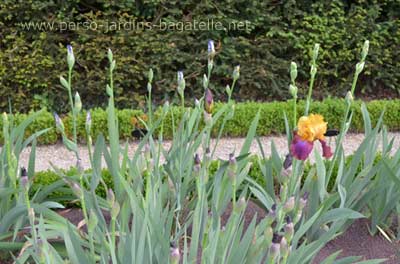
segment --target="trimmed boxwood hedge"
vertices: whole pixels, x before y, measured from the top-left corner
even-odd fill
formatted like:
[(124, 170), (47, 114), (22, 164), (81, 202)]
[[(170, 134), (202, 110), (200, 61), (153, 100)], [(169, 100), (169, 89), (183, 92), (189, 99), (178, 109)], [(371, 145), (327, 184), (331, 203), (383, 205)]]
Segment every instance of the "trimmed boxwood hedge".
[[(259, 109), (261, 114), (257, 131), (258, 135), (264, 136), (272, 134), (284, 133), (285, 131), (283, 115), (284, 111), (291, 119), (292, 111), (292, 101), (276, 102), (277, 101), (260, 103), (256, 102), (237, 103), (235, 106), (235, 113), (232, 119), (228, 121), (225, 126), (223, 136), (239, 137), (245, 136), (249, 128), (251, 122)], [(366, 103), (373, 124), (377, 121), (383, 110), (385, 110), (384, 123), (390, 131), (395, 131), (400, 130), (400, 99), (394, 100), (379, 100), (371, 101)], [(323, 115), (330, 128), (338, 128), (343, 117), (346, 105), (344, 99), (335, 99), (329, 98), (322, 101), (316, 101), (311, 104), (311, 113), (318, 113)], [(49, 127), (53, 129), (40, 137), (37, 141), (42, 144), (52, 144), (57, 143), (61, 136), (56, 132), (53, 116), (50, 112), (44, 112), (41, 116), (32, 123), (27, 129), (26, 136), (29, 136), (35, 132)], [(121, 140), (132, 138), (131, 131), (137, 127), (142, 127), (139, 118), (146, 120), (147, 116), (140, 110), (123, 109), (117, 111)], [(107, 119), (106, 110), (99, 108), (91, 109), (92, 121), (92, 137), (95, 139), (97, 135), (102, 134), (107, 138), (108, 134), (107, 127)], [(351, 132), (359, 132), (363, 131), (363, 121), (360, 106), (362, 101), (355, 101), (353, 107), (355, 111), (352, 122)], [(85, 139), (85, 120), (86, 112), (84, 111), (79, 115), (78, 122), (78, 136), (82, 143)], [(172, 137), (172, 117), (169, 113), (164, 120), (164, 138), (168, 139)], [(71, 135), (72, 126), (70, 115), (64, 115), (63, 120), (68, 135)], [(182, 108), (178, 107), (172, 107), (175, 123), (179, 122)], [(17, 124), (26, 118), (26, 114), (15, 114), (15, 121)], [(298, 116), (302, 115), (304, 108), (304, 101), (299, 101), (298, 106)], [(215, 107), (216, 112), (223, 104), (218, 102)], [(2, 142), (2, 128), (0, 131), (0, 139)], [(214, 133), (219, 128), (217, 123)], [(0, 119), (0, 128), (2, 127), (2, 122)], [(156, 111), (156, 116), (161, 111)]]

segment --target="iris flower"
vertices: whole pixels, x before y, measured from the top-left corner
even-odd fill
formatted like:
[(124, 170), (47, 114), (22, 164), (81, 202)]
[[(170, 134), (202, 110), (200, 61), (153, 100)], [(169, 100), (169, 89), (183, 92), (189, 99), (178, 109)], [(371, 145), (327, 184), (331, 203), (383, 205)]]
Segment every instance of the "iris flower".
[(323, 152), (323, 157), (329, 158), (333, 155), (331, 149), (328, 145), (325, 140), (325, 134), (327, 130), (327, 122), (324, 123), (323, 116), (316, 114), (311, 114), (308, 116), (303, 116), (299, 119), (297, 127), (297, 131), (294, 132), (294, 136), (290, 148), (291, 154), (296, 158), (300, 160), (306, 160), (311, 152), (313, 148), (314, 142), (318, 140), (321, 144)]

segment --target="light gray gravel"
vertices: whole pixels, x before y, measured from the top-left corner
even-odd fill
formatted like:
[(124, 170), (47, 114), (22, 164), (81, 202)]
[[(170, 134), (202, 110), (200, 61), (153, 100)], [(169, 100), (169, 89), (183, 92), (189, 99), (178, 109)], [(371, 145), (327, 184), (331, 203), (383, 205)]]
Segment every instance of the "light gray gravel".
[[(51, 163), (60, 168), (67, 169), (77, 164), (73, 153), (69, 151), (61, 144), (55, 144), (57, 145), (41, 146), (37, 147), (36, 160), (36, 171), (41, 171), (51, 169)], [(245, 138), (222, 138), (219, 143), (215, 155), (216, 158), (227, 159), (230, 152), (239, 153)], [(270, 156), (271, 150), (271, 141), (274, 142), (279, 153), (283, 156), (288, 152), (286, 137), (282, 136), (272, 136), (270, 137), (264, 137), (260, 138), (265, 154)], [(346, 155), (353, 153), (364, 139), (364, 134), (348, 134), (345, 139), (344, 143), (344, 147)], [(82, 165), (85, 169), (90, 167), (88, 156), (88, 152), (86, 146), (79, 146), (79, 151), (82, 161)], [(30, 152), (30, 147), (26, 148), (21, 155), (20, 164), (22, 166), (27, 166)], [(400, 148), (400, 132), (389, 133), (390, 138), (394, 137), (395, 140), (393, 148), (393, 152)], [(137, 147), (138, 142), (130, 142), (129, 147), (129, 154), (132, 155)], [(259, 147), (256, 141), (254, 141), (251, 147), (251, 152), (259, 154)], [(164, 148), (167, 149), (170, 147), (171, 141), (164, 142)], [(335, 144), (333, 140), (330, 144), (333, 148)], [(215, 141), (212, 141), (212, 146), (215, 145)], [(315, 145), (319, 147), (318, 142)], [(313, 155), (310, 155), (311, 159)]]

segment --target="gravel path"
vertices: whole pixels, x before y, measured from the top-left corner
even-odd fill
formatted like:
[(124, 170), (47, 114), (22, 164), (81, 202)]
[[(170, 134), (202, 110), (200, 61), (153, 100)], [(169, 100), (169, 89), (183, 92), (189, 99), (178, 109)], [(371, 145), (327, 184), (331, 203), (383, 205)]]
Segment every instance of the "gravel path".
[[(50, 162), (57, 166), (57, 167), (66, 169), (75, 166), (76, 162), (73, 153), (68, 151), (62, 144), (55, 144), (57, 145), (41, 146), (37, 147), (36, 160), (36, 171), (41, 171), (51, 169)], [(229, 153), (234, 152), (237, 154), (240, 152), (244, 139), (242, 138), (222, 138), (219, 143), (215, 155), (216, 158), (227, 159)], [(286, 154), (288, 150), (286, 139), (284, 136), (272, 136), (270, 137), (264, 137), (260, 138), (266, 155), (270, 155), (271, 151), (271, 141), (275, 141), (274, 142), (278, 151), (282, 156)], [(346, 155), (353, 153), (357, 148), (364, 138), (364, 134), (348, 134), (345, 139), (344, 143), (344, 147)], [(79, 150), (82, 160), (82, 165), (85, 169), (90, 167), (87, 149), (85, 146), (80, 146)], [(20, 165), (27, 166), (29, 158), (30, 149), (29, 147), (24, 150), (21, 156)], [(390, 138), (395, 137), (395, 142), (393, 148), (393, 152), (400, 148), (400, 132), (389, 133)], [(129, 154), (132, 155), (137, 147), (138, 141), (129, 143)], [(254, 141), (251, 147), (251, 152), (259, 154), (260, 153), (258, 145), (256, 141)], [(164, 148), (169, 149), (171, 142), (168, 141), (164, 143)], [(334, 148), (334, 140), (329, 144)], [(215, 145), (215, 141), (212, 141), (211, 145)], [(309, 156), (312, 158), (313, 155)], [(315, 145), (320, 145), (316, 143)]]

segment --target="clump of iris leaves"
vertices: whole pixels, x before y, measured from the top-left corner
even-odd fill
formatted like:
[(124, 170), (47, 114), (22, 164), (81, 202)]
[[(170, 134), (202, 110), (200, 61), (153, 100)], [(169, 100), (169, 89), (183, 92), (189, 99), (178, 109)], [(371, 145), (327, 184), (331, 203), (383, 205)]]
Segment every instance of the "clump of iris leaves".
[[(41, 112), (34, 113), (16, 127), (11, 115), (3, 114), (3, 130), (5, 142), (0, 154), (0, 251), (3, 258), (13, 259), (17, 263), (254, 263), (287, 263), (294, 264), (311, 263), (321, 248), (359, 218), (369, 218), (371, 234), (382, 233), (389, 239), (397, 239), (400, 233), (391, 227), (393, 216), (398, 215), (400, 194), (400, 150), (392, 151), (393, 139), (389, 138), (381, 117), (373, 128), (366, 107), (362, 105), (365, 136), (350, 162), (346, 162), (343, 146), (343, 141), (352, 120), (352, 104), (358, 77), (363, 71), (370, 42), (364, 42), (360, 60), (356, 66), (353, 82), (344, 102), (347, 109), (337, 136), (331, 139), (336, 146), (330, 162), (326, 162), (317, 148), (312, 152), (315, 162), (305, 175), (305, 161), (280, 156), (272, 141), (271, 158), (265, 159), (263, 146), (256, 135), (259, 113), (254, 119), (241, 149), (219, 162), (219, 167), (211, 173), (209, 168), (226, 122), (234, 115), (235, 104), (231, 97), (240, 74), (240, 66), (234, 67), (231, 84), (226, 87), (229, 102), (214, 112), (212, 90), (209, 83), (217, 54), (213, 42), (209, 40), (206, 73), (203, 78), (204, 97), (196, 100), (194, 108), (185, 106), (185, 80), (183, 72), (177, 73), (177, 90), (184, 114), (173, 129), (173, 139), (169, 148), (164, 150), (162, 133), (165, 117), (172, 107), (165, 102), (160, 116), (156, 118), (152, 115), (152, 94), (153, 70), (148, 71), (148, 121), (140, 120), (146, 132), (133, 154), (128, 154), (128, 145), (120, 142), (114, 99), (113, 75), (117, 68), (111, 49), (107, 54), (109, 62), (106, 90), (108, 97), (107, 117), (108, 137), (99, 136), (93, 140), (91, 136), (91, 118), (89, 110), (85, 126), (91, 171), (84, 171), (80, 163), (80, 154), (77, 147), (77, 117), (83, 106), (78, 93), (73, 95), (72, 75), (75, 59), (72, 47), (68, 46), (67, 56), (68, 72), (66, 78), (60, 77), (61, 83), (68, 93), (72, 112), (73, 132), (71, 138), (66, 134), (61, 119), (55, 113), (55, 122), (66, 148), (75, 153), (77, 172), (74, 177), (66, 176), (56, 165), (52, 165), (61, 180), (33, 191), (31, 187), (35, 171), (36, 138), (49, 130), (40, 131), (24, 140), (24, 130)], [(65, 198), (81, 204), (82, 221), (76, 226), (55, 212), (64, 206), (48, 198), (54, 191), (70, 189), (71, 195)], [(318, 43), (313, 50), (310, 73), (310, 83), (304, 115), (308, 115), (317, 68)], [(340, 258), (338, 251), (326, 258), (322, 263), (380, 263), (385, 260), (359, 261), (359, 256)], [(259, 163), (266, 184), (262, 186), (247, 176), (253, 161)], [(289, 88), (293, 98), (293, 113), (297, 112), (296, 64), (292, 63), (290, 71), (291, 81)], [(299, 117), (288, 120), (285, 113), (281, 118), (286, 127), (288, 148)], [(265, 217), (261, 217), (244, 215), (250, 202), (265, 210)], [(21, 169), (20, 153), (30, 145), (30, 157), (27, 169)], [(105, 165), (112, 176), (113, 190), (101, 179), (101, 171)], [(255, 159), (249, 156), (250, 144), (257, 141), (262, 155)], [(214, 145), (210, 144), (210, 134), (216, 122), (223, 120)], [(106, 199), (96, 195), (95, 190), (99, 185), (108, 190)], [(333, 174), (337, 175), (333, 185), (328, 186)], [(226, 211), (230, 212), (224, 221), (222, 217)]]

